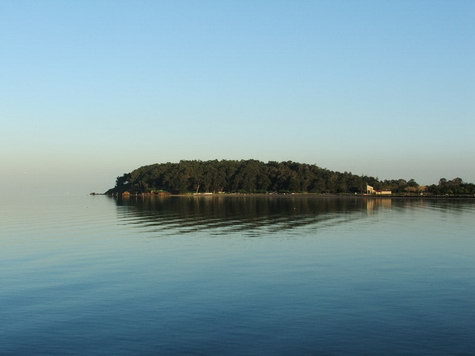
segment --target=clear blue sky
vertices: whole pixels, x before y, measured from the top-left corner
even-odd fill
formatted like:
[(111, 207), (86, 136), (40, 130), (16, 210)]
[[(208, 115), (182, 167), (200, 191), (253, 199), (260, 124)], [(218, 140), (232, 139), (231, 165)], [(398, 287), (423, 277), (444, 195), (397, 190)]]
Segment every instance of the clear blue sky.
[(432, 183), (443, 177), (475, 181), (475, 1), (254, 1), (6, 1), (0, 1), (0, 139), (1, 189), (13, 191), (43, 190), (47, 186), (61, 192), (102, 191), (113, 185), (116, 176), (145, 164), (186, 159), (230, 159), (291, 160), (316, 164), (330, 169), (368, 174), (384, 178), (414, 178), (421, 183)]

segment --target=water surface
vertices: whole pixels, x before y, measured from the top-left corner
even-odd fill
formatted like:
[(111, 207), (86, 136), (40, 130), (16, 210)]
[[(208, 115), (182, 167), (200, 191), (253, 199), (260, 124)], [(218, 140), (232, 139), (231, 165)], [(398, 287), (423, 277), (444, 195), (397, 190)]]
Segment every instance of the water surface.
[(2, 201), (0, 208), (0, 354), (271, 354), (473, 354), (475, 350), (475, 204), (473, 200), (409, 200), (296, 197), (248, 197), (134, 198), (118, 200), (102, 196), (67, 196), (63, 197), (27, 197)]

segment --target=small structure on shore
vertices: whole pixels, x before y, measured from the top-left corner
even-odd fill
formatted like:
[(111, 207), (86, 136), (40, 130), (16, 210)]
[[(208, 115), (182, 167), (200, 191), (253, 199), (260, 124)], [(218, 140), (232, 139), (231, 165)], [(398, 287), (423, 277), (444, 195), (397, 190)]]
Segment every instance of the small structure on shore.
[(392, 191), (388, 190), (375, 190), (374, 187), (367, 184), (366, 190), (366, 194), (377, 195), (391, 195), (392, 193)]

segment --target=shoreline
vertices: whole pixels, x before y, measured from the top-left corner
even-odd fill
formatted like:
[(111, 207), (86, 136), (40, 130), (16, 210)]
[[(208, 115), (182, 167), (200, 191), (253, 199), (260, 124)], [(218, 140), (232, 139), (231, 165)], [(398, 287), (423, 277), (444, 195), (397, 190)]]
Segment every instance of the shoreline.
[(396, 194), (388, 195), (352, 194), (330, 194), (308, 193), (189, 193), (185, 194), (155, 193), (121, 194), (89, 193), (92, 195), (104, 195), (109, 197), (122, 199), (137, 198), (170, 198), (177, 197), (200, 198), (238, 197), (244, 198), (249, 197), (283, 198), (300, 198), (304, 197), (325, 199), (330, 198), (338, 198), (347, 199), (351, 198), (364, 199), (405, 199), (414, 200), (418, 199), (429, 200), (468, 200), (475, 199), (475, 195), (400, 195)]

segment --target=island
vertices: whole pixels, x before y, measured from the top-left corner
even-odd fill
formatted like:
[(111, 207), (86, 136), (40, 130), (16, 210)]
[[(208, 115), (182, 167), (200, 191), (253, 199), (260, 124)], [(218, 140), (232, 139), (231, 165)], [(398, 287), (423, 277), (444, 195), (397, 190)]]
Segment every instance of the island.
[(464, 182), (460, 177), (449, 180), (441, 178), (438, 183), (426, 186), (420, 185), (413, 179), (401, 179), (381, 180), (376, 177), (354, 174), (350, 172), (342, 172), (332, 171), (312, 164), (300, 163), (289, 161), (280, 162), (270, 161), (266, 163), (258, 160), (211, 160), (207, 161), (193, 160), (183, 160), (177, 163), (158, 163), (141, 167), (117, 177), (115, 186), (103, 194), (116, 196), (139, 195), (197, 194), (201, 195), (214, 194), (279, 194), (312, 193), (316, 194), (389, 195), (415, 196), (446, 195), (474, 196), (475, 192), (475, 184)]

